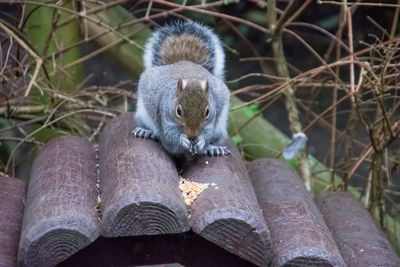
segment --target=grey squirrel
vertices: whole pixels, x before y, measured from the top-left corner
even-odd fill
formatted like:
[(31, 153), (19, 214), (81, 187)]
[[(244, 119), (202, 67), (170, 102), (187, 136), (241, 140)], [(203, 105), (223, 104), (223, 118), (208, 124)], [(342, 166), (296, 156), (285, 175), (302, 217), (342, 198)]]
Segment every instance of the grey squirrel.
[(229, 150), (220, 144), (227, 136), (227, 123), (230, 93), (224, 82), (224, 65), (225, 57), (220, 41), (210, 28), (190, 20), (188, 21), (177, 21), (172, 24), (166, 25), (155, 31), (145, 45), (144, 58), (145, 71), (141, 74), (138, 86), (137, 103), (135, 118), (138, 126), (131, 133), (136, 137), (154, 139), (159, 140), (164, 149), (172, 155), (191, 154), (218, 156), (231, 154)]

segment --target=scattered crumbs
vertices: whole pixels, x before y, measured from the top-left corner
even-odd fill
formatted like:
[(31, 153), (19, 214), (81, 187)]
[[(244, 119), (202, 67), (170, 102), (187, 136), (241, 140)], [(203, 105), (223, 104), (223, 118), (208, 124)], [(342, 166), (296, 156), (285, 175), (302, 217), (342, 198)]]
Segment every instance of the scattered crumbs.
[(97, 198), (97, 202), (95, 208), (97, 212), (97, 217), (99, 222), (101, 223), (102, 211), (101, 207), (102, 205), (102, 194), (100, 186), (100, 165), (98, 161), (99, 159), (99, 153), (98, 146), (96, 146), (96, 162), (97, 160), (96, 167), (96, 177), (97, 175), (96, 184)]
[(190, 219), (192, 215), (191, 212), (191, 206), (187, 206), (186, 204), (186, 214), (189, 219)]
[(179, 187), (182, 194), (184, 198), (186, 205), (190, 206), (199, 195), (206, 189), (210, 186), (214, 186), (217, 184), (213, 183), (200, 183), (192, 181), (190, 181), (180, 176)]
[(218, 186), (214, 186), (216, 187), (213, 189), (218, 190), (219, 190), (219, 187)]

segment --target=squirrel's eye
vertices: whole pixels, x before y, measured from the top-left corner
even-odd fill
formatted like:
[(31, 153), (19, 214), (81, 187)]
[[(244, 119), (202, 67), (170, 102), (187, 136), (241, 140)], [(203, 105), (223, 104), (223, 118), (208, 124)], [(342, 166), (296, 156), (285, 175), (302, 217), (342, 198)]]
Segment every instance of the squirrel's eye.
[(181, 118), (182, 114), (182, 106), (180, 105), (179, 104), (176, 108), (176, 116), (179, 118)]
[(206, 107), (205, 112), (205, 118), (208, 118), (209, 116), (209, 107)]

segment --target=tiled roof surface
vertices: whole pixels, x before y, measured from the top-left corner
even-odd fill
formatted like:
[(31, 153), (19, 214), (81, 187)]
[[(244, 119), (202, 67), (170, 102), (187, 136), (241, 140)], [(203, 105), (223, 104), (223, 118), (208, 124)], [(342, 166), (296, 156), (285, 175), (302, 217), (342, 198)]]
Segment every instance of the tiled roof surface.
[[(129, 132), (134, 128), (133, 113), (125, 113), (109, 122), (101, 134), (98, 155), (93, 145), (86, 140), (76, 137), (61, 137), (52, 140), (41, 149), (34, 162), (27, 192), (25, 183), (11, 177), (0, 177), (0, 266), (28, 266), (131, 266), (135, 264), (147, 264), (176, 262), (189, 266), (242, 266), (253, 264), (263, 266), (270, 264), (274, 266), (377, 266), (400, 266), (400, 261), (382, 232), (376, 225), (367, 211), (355, 200), (344, 193), (326, 193), (319, 197), (316, 204), (304, 187), (297, 173), (284, 163), (273, 159), (258, 159), (245, 166), (237, 150), (231, 142), (226, 142), (233, 152), (231, 156), (217, 157), (200, 157), (190, 160), (172, 160), (155, 141), (133, 138)], [(192, 181), (217, 184), (202, 192), (191, 206), (186, 206), (178, 186), (180, 175)], [(100, 191), (101, 193), (101, 219), (98, 208)]]

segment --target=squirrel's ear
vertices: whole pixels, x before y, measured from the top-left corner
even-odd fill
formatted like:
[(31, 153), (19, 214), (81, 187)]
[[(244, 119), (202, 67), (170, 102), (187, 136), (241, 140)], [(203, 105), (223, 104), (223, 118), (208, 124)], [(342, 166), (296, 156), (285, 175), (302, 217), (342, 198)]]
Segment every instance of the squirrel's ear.
[(201, 81), (201, 86), (202, 88), (205, 92), (207, 94), (209, 89), (209, 85), (208, 80), (203, 80), (205, 81)]
[(178, 92), (182, 92), (182, 90), (186, 87), (187, 83), (188, 82), (184, 79), (179, 78), (177, 86)]

